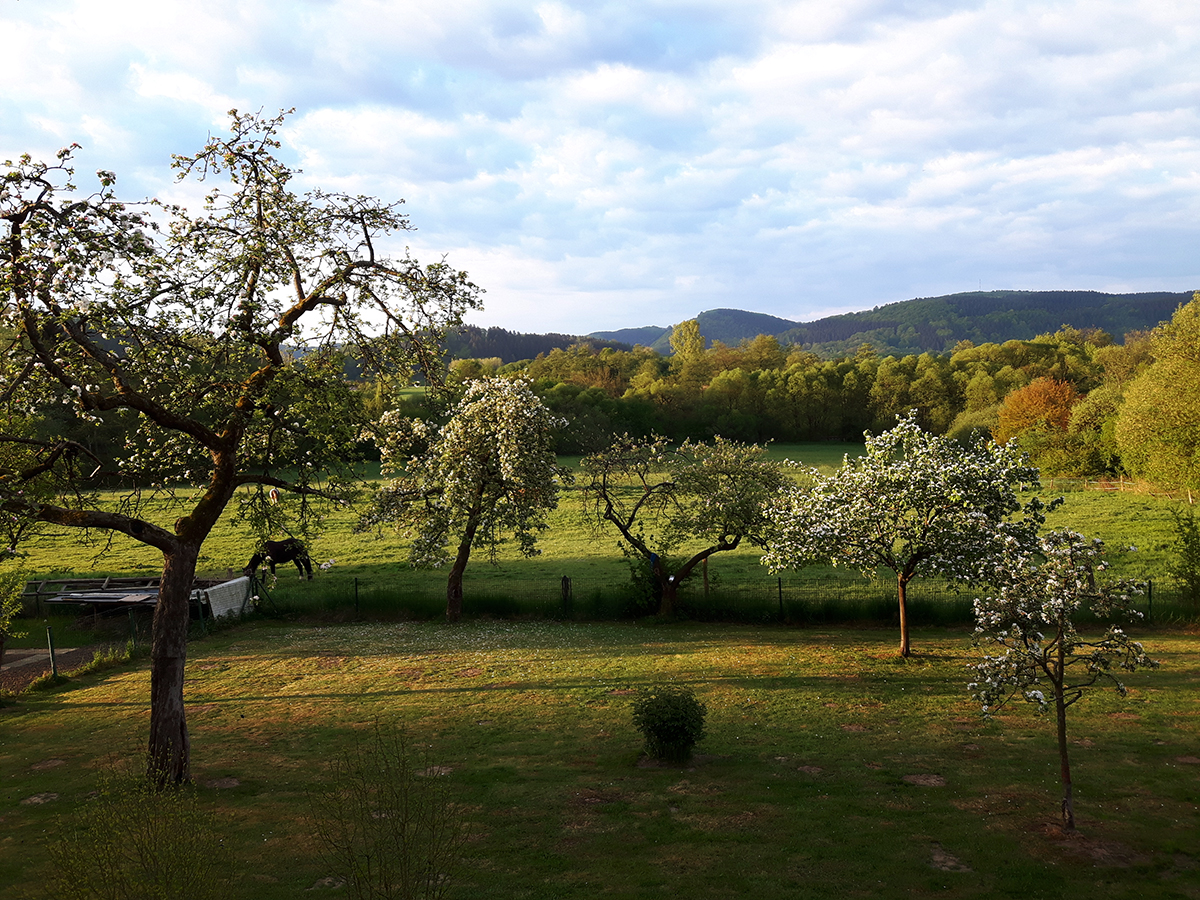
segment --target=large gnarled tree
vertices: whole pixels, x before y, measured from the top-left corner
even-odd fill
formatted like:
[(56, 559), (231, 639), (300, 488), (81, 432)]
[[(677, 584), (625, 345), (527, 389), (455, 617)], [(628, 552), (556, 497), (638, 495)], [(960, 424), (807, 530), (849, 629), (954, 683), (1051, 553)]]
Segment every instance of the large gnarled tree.
[[(0, 505), (6, 513), (57, 525), (122, 533), (163, 552), (163, 571), (153, 628), (149, 756), (160, 782), (188, 780), (190, 745), (182, 701), (189, 599), (201, 545), (235, 496), (253, 503), (267, 486), (309, 502), (341, 496), (325, 476), (357, 437), (353, 396), (342, 375), (344, 352), (389, 371), (433, 364), (438, 336), (480, 301), (478, 288), (443, 263), (423, 267), (408, 257), (388, 258), (380, 241), (411, 226), (393, 203), (317, 190), (297, 194), (290, 184), (294, 173), (276, 156), (283, 119), (233, 113), (230, 136), (211, 139), (198, 154), (175, 160), (181, 178), (198, 178), (212, 185), (200, 215), (155, 203), (132, 207), (116, 199), (113, 174), (101, 171), (99, 191), (83, 197), (72, 184), (71, 148), (47, 165), (23, 156), (0, 173), (0, 219), (5, 227), (0, 273), (4, 336), (1, 443), (14, 447), (0, 473)], [(66, 405), (86, 422), (121, 422), (129, 438), (109, 460), (91, 456), (82, 444), (30, 428), (48, 404)], [(146, 500), (166, 493), (175, 499), (167, 521), (156, 521)], [(97, 493), (100, 488), (117, 488), (119, 500)]]
[(626, 435), (614, 441), (607, 450), (587, 456), (581, 464), (587, 478), (584, 487), (584, 502), (588, 517), (597, 527), (612, 526), (620, 533), (624, 550), (641, 561), (649, 573), (660, 616), (675, 615), (679, 586), (714, 554), (735, 550), (745, 541), (762, 546), (767, 531), (769, 511), (787, 481), (779, 466), (767, 458), (764, 448), (716, 438), (712, 444), (687, 442), (673, 449), (662, 439), (638, 440)]

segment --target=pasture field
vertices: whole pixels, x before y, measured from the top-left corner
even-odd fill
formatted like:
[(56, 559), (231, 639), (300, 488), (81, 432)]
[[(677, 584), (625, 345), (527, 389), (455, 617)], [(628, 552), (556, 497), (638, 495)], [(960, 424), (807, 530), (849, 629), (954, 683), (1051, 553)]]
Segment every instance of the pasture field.
[[(325, 784), (328, 758), (376, 723), (403, 728), (440, 774), (470, 828), (465, 858), (450, 887), (451, 898), (734, 897), (1158, 898), (1200, 896), (1200, 637), (1180, 631), (1140, 635), (1163, 668), (1129, 677), (1129, 696), (1093, 693), (1071, 709), (1070, 727), (1080, 832), (1064, 836), (1056, 826), (1060, 795), (1053, 721), (1022, 706), (986, 723), (964, 689), (975, 650), (964, 630), (916, 629), (912, 660), (898, 659), (891, 630), (527, 622), (298, 624), (259, 620), (224, 629), (190, 644), (186, 692), (199, 797), (224, 832), (235, 898), (334, 897), (313, 831), (308, 792)], [(42, 898), (50, 864), (46, 847), (110, 765), (137, 757), (146, 733), (149, 675), (145, 660), (22, 694), (0, 710), (0, 897)], [(688, 767), (646, 766), (630, 716), (630, 692), (659, 680), (690, 685), (708, 708), (707, 734)]]
[[(31, 572), (49, 577), (71, 573), (91, 574), (154, 573), (162, 567), (159, 552), (124, 536), (99, 533), (84, 537), (77, 529), (48, 528), (21, 547), (29, 555), (24, 564)], [(370, 580), (375, 566), (389, 565), (406, 557), (407, 542), (390, 530), (364, 535), (352, 533), (359, 509), (336, 510), (323, 525), (323, 531), (311, 548), (314, 561), (336, 560), (342, 573)], [(605, 568), (624, 579), (627, 570), (616, 549), (616, 539), (609, 533), (591, 534), (583, 522), (577, 491), (567, 490), (550, 520), (550, 527), (542, 541), (542, 557), (570, 560), (609, 560), (616, 564)], [(253, 539), (226, 517), (210, 535), (199, 563), (202, 574), (219, 575), (228, 570), (240, 571), (253, 552)], [(841, 464), (844, 455), (862, 453), (862, 444), (827, 442), (806, 444), (771, 444), (767, 450), (772, 459), (789, 459), (830, 472)], [(188, 491), (180, 490), (178, 502), (164, 497), (148, 501), (145, 516), (168, 529), (189, 504)], [(378, 462), (362, 465), (363, 503), (380, 484)], [(578, 472), (581, 457), (560, 457), (560, 464)], [(520, 559), (501, 548), (500, 560)], [(754, 552), (742, 553), (757, 565)], [(485, 559), (472, 560), (472, 568)], [(383, 578), (394, 581), (392, 572)]]
[[(1061, 496), (1065, 504), (1049, 517), (1048, 527), (1069, 527), (1106, 540), (1114, 573), (1143, 578), (1163, 577), (1171, 539), (1170, 508), (1180, 502), (1133, 492), (1072, 491), (1064, 494), (1043, 492), (1043, 500)], [(528, 562), (501, 546), (498, 559), (503, 569), (519, 583), (540, 577), (538, 562), (551, 571), (600, 582), (626, 580), (627, 567), (616, 547), (615, 531), (593, 532), (584, 522), (577, 488), (565, 491), (542, 539), (540, 557)], [(23, 564), (34, 576), (155, 573), (162, 567), (160, 554), (122, 535), (93, 534), (88, 537), (73, 529), (48, 528), (21, 547), (29, 555)], [(400, 563), (406, 556), (407, 542), (390, 529), (376, 533), (354, 534), (358, 510), (353, 508), (332, 512), (310, 549), (315, 562), (335, 560), (333, 571), (368, 584), (376, 580), (406, 587), (438, 578), (437, 573), (410, 573)], [(200, 560), (200, 573), (214, 576), (240, 571), (253, 552), (253, 538), (226, 518), (210, 535)], [(861, 443), (824, 442), (767, 445), (770, 458), (792, 460), (830, 474), (840, 466), (845, 455), (856, 456), (864, 450)], [(757, 561), (759, 552), (751, 546), (713, 559), (731, 581), (770, 580)], [(179, 503), (163, 497), (147, 502), (146, 517), (167, 528), (187, 507), (188, 493), (181, 490)], [(363, 503), (380, 483), (378, 462), (362, 465)], [(488, 567), (481, 554), (468, 569), (468, 580)], [(578, 472), (581, 457), (560, 457), (560, 463)]]
[[(508, 546), (500, 546), (494, 566), (483, 552), (475, 553), (466, 574), (466, 614), (560, 616), (562, 576), (572, 579), (573, 603), (568, 618), (612, 618), (629, 583), (629, 568), (612, 531), (596, 531), (584, 521), (578, 489), (566, 491), (541, 540), (541, 555), (525, 560)], [(413, 569), (406, 563), (408, 541), (391, 529), (364, 534), (353, 533), (358, 512), (347, 508), (331, 515), (310, 547), (314, 564), (331, 563), (312, 584), (301, 584), (291, 563), (280, 568), (277, 595), (283, 604), (313, 613), (352, 607), (357, 593), (363, 610), (376, 617), (431, 617), (444, 607), (445, 572)], [(1069, 527), (1106, 540), (1112, 574), (1156, 582), (1156, 598), (1170, 597), (1166, 573), (1171, 554), (1173, 501), (1145, 494), (1078, 491), (1064, 494), (1064, 505), (1049, 516), (1049, 527)], [(718, 554), (709, 563), (710, 584), (715, 595), (749, 607), (741, 619), (763, 620), (778, 609), (777, 593), (783, 593), (786, 619), (805, 618), (793, 609), (808, 602), (814, 592), (871, 593), (870, 609), (877, 609), (894, 590), (887, 572), (872, 586), (855, 571), (819, 566), (774, 575), (758, 563), (760, 551), (749, 543), (733, 552)], [(162, 568), (159, 553), (122, 536), (95, 535), (87, 541), (71, 529), (48, 529), (22, 546), (29, 555), (19, 563), (34, 577), (105, 574), (155, 574)], [(238, 575), (253, 551), (253, 539), (225, 519), (207, 540), (198, 569), (202, 576)], [(861, 444), (771, 445), (770, 453), (830, 470), (848, 453), (861, 452)], [(166, 527), (178, 517), (181, 507), (164, 499), (152, 503), (149, 517)], [(917, 580), (913, 591), (945, 598), (941, 583)], [(365, 495), (377, 484), (378, 469), (364, 472)], [(693, 601), (701, 589), (699, 573), (685, 587)], [(953, 616), (969, 615), (969, 597), (963, 596)], [(34, 629), (25, 640), (40, 644), (44, 639), (44, 629)], [(68, 629), (72, 620), (52, 621), (57, 632)], [(578, 469), (578, 458), (565, 458), (563, 462)], [(1159, 602), (1168, 619), (1179, 617)], [(945, 616), (926, 621), (950, 621)], [(877, 618), (874, 611), (860, 618)]]

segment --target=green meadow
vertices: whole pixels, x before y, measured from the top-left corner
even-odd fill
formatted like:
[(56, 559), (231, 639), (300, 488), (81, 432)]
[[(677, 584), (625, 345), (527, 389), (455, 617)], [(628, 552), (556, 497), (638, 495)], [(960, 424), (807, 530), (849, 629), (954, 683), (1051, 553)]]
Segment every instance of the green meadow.
[[(966, 691), (967, 667), (977, 656), (967, 623), (971, 597), (917, 588), (913, 659), (896, 657), (890, 584), (822, 566), (777, 576), (759, 566), (754, 548), (723, 555), (710, 566), (710, 605), (696, 580), (689, 597), (692, 621), (619, 620), (630, 574), (611, 534), (588, 529), (571, 492), (551, 518), (540, 556), (523, 560), (502, 546), (495, 566), (481, 553), (467, 571), (465, 625), (443, 625), (443, 573), (409, 568), (400, 534), (353, 534), (354, 513), (332, 517), (312, 547), (314, 563), (334, 561), (309, 584), (281, 566), (269, 615), (196, 633), (189, 647), (186, 698), (198, 801), (224, 834), (230, 898), (339, 897), (316, 837), (310, 795), (328, 782), (328, 761), (378, 724), (404, 732), (445, 786), (468, 829), (467, 849), (448, 889), (450, 898), (717, 897), (1200, 897), (1200, 645), (1190, 611), (1172, 610), (1164, 573), (1171, 549), (1171, 501), (1137, 493), (1070, 492), (1048, 523), (1106, 539), (1115, 573), (1158, 582), (1155, 623), (1134, 629), (1163, 667), (1128, 678), (1129, 694), (1094, 693), (1070, 709), (1078, 835), (1057, 829), (1060, 793), (1053, 721), (1020, 706), (987, 723)], [(0, 897), (45, 898), (53, 865), (49, 849), (110, 769), (139, 759), (148, 726), (149, 673), (143, 647), (131, 660), (0, 699)], [(631, 721), (630, 697), (640, 687), (663, 681), (690, 686), (708, 707), (707, 734), (687, 767), (648, 765)], [(30, 576), (157, 571), (156, 555), (138, 545), (46, 531), (25, 548)], [(103, 625), (63, 615), (30, 619), (21, 645), (43, 646), (47, 623), (65, 644), (127, 638), (126, 619)], [(247, 537), (225, 522), (206, 545), (205, 574), (239, 573), (252, 549)], [(834, 468), (856, 445), (791, 445), (771, 453)], [(164, 501), (154, 514), (169, 523), (179, 512)], [(564, 605), (560, 580), (571, 577), (574, 596)]]
[[(541, 555), (525, 560), (507, 545), (499, 548), (494, 565), (482, 551), (475, 554), (466, 573), (468, 613), (472, 595), (534, 603), (530, 613), (542, 614), (559, 600), (563, 575), (572, 579), (576, 599), (586, 607), (587, 598), (621, 591), (630, 578), (628, 566), (618, 549), (615, 531), (596, 531), (584, 521), (577, 488), (565, 491), (540, 542)], [(360, 598), (372, 597), (379, 607), (413, 605), (420, 609), (444, 593), (444, 579), (438, 570), (413, 570), (406, 564), (407, 540), (391, 529), (361, 534), (353, 532), (358, 512), (350, 508), (331, 514), (310, 546), (313, 563), (330, 565), (319, 577), (320, 587), (298, 586), (294, 565), (279, 568), (279, 587), (302, 605), (319, 604), (321, 596), (352, 596), (356, 580)], [(1172, 538), (1171, 508), (1177, 501), (1129, 492), (1077, 491), (1059, 495), (1044, 492), (1044, 499), (1063, 496), (1063, 506), (1049, 516), (1048, 527), (1070, 527), (1107, 542), (1113, 574), (1160, 581), (1165, 579)], [(48, 528), (22, 547), (28, 555), (21, 563), (34, 578), (155, 573), (161, 568), (161, 556), (153, 549), (120, 535), (95, 534), (83, 537), (73, 530)], [(716, 591), (768, 594), (777, 588), (777, 577), (758, 564), (759, 550), (749, 545), (711, 559), (710, 587)], [(220, 524), (207, 541), (199, 565), (200, 575), (211, 577), (239, 574), (254, 550), (253, 538), (227, 521)], [(769, 454), (832, 472), (846, 455), (862, 453), (862, 445), (830, 442), (811, 444), (771, 444)], [(816, 567), (782, 574), (785, 586), (836, 582), (854, 589), (866, 583), (857, 572)], [(149, 502), (148, 517), (167, 528), (182, 513), (188, 496), (181, 492), (179, 502), (162, 499)], [(364, 499), (378, 483), (377, 469), (364, 479)], [(563, 457), (562, 463), (578, 470), (579, 457)]]
[[(1128, 698), (1110, 692), (1089, 696), (1070, 710), (1079, 834), (1064, 836), (1056, 826), (1060, 795), (1052, 720), (1021, 707), (985, 723), (964, 688), (974, 651), (964, 630), (917, 629), (914, 659), (900, 661), (888, 630), (476, 621), (456, 627), (418, 622), (315, 624), (261, 620), (220, 631), (191, 643), (186, 691), (198, 797), (225, 837), (231, 898), (337, 897), (315, 836), (308, 796), (327, 780), (327, 760), (378, 723), (406, 731), (465, 818), (469, 840), (448, 896), (456, 898), (685, 897), (1195, 897), (1200, 891), (1196, 845), (1200, 788), (1200, 639), (1184, 631), (1143, 635), (1162, 669), (1130, 677)], [(51, 865), (46, 847), (81, 808), (106, 768), (138, 757), (146, 729), (149, 677), (145, 662), (29, 692), (0, 710), (0, 893), (7, 898), (40, 898)], [(707, 733), (690, 765), (647, 766), (629, 714), (632, 691), (660, 680), (691, 686), (708, 708)]]

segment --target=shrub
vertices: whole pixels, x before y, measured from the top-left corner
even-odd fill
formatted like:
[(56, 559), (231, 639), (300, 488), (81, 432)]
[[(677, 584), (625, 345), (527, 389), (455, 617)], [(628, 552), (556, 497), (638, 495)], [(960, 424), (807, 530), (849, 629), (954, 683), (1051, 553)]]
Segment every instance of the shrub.
[(1170, 564), (1169, 572), (1179, 584), (1184, 601), (1193, 609), (1200, 609), (1200, 525), (1193, 510), (1189, 507), (1182, 510), (1171, 510), (1175, 528), (1174, 558)]
[(329, 763), (328, 787), (311, 797), (317, 833), (324, 847), (326, 861), (335, 876), (345, 881), (350, 896), (364, 900), (440, 898), (448, 891), (450, 877), (461, 861), (466, 833), (459, 809), (450, 803), (445, 779), (426, 753), (417, 763), (404, 732), (390, 732), (377, 722), (372, 737), (360, 740)]
[(144, 898), (203, 900), (228, 895), (226, 850), (212, 814), (200, 807), (195, 789), (189, 784), (158, 791), (144, 770), (136, 771), (132, 766), (105, 774), (95, 794), (69, 816), (59, 821), (48, 850), (53, 864), (52, 896), (74, 900), (140, 900)]
[(6, 642), (8, 638), (19, 636), (14, 625), (22, 609), (22, 593), (25, 585), (26, 573), (19, 570), (0, 572), (0, 664), (3, 663)]
[(691, 688), (661, 685), (640, 690), (633, 702), (633, 723), (644, 736), (646, 753), (652, 758), (672, 762), (684, 762), (690, 758), (694, 746), (705, 734), (704, 723), (707, 710), (704, 704), (697, 700)]

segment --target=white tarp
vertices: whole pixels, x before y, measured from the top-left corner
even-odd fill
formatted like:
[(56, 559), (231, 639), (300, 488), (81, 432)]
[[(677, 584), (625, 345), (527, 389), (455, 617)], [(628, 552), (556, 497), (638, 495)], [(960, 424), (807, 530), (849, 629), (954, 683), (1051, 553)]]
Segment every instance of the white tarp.
[(227, 615), (239, 615), (244, 612), (250, 594), (251, 586), (251, 579), (244, 576), (201, 590), (202, 598), (207, 600), (213, 618), (220, 618)]

